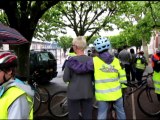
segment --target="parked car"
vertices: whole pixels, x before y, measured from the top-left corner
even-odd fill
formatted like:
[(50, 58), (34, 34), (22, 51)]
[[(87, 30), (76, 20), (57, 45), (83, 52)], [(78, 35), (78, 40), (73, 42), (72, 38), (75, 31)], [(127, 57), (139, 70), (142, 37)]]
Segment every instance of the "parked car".
[(39, 73), (38, 74), (34, 80), (38, 83), (46, 83), (53, 79), (53, 78), (57, 77), (57, 61), (55, 57), (50, 51), (44, 50), (31, 50), (30, 53), (30, 75), (31, 75), (35, 72)]

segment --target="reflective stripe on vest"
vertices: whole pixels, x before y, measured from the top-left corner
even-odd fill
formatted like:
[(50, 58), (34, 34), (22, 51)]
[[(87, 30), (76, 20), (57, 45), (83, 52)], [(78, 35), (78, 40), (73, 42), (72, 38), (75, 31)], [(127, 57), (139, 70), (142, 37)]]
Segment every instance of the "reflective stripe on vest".
[[(0, 119), (8, 119), (8, 109), (11, 104), (20, 96), (23, 94), (24, 94), (26, 93), (22, 90), (16, 87), (12, 87), (8, 89), (3, 95), (0, 99), (0, 103), (4, 103), (2, 104), (0, 104)], [(30, 110), (30, 115), (28, 119), (33, 119), (33, 108), (32, 106), (31, 112)], [(31, 102), (32, 105), (33, 106), (33, 102), (32, 101), (31, 98), (27, 97), (27, 101), (28, 99), (30, 103), (31, 101), (32, 103)]]
[(103, 80), (98, 80), (94, 82), (96, 83), (100, 83), (113, 82), (119, 80), (118, 76), (117, 78), (113, 78), (112, 80), (112, 78)]
[(154, 71), (152, 79), (153, 79), (153, 81), (155, 89), (155, 93), (160, 94), (160, 72), (158, 72)]
[(120, 81), (122, 89), (123, 88), (127, 88), (127, 86), (122, 83), (127, 83), (126, 73), (124, 69), (120, 69), (119, 71), (120, 75), (119, 74), (120, 78)]
[(136, 68), (144, 70), (145, 68), (145, 64), (143, 64), (141, 63), (141, 59), (138, 59), (136, 63)]
[(107, 64), (97, 57), (93, 57), (94, 68), (95, 84), (95, 94), (96, 100), (101, 101), (114, 101), (120, 98), (121, 97), (122, 97), (121, 87), (119, 79), (118, 70), (121, 68), (119, 62), (118, 64), (119, 60), (116, 58), (114, 58), (113, 62), (111, 64)]

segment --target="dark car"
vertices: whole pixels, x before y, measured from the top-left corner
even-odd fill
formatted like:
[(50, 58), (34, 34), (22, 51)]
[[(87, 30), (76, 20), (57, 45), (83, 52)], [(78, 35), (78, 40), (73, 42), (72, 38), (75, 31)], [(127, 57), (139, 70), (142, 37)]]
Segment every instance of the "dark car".
[(45, 50), (31, 50), (30, 53), (30, 75), (31, 75), (35, 72), (39, 74), (33, 79), (38, 83), (46, 83), (53, 79), (53, 78), (57, 77), (57, 61), (55, 57), (52, 53), (52, 52)]

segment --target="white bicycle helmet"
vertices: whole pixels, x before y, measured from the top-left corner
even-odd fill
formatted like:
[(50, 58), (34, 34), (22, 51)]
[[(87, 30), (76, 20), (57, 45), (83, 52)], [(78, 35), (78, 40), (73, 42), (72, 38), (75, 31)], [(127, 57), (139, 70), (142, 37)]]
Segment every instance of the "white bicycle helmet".
[(107, 38), (101, 37), (99, 38), (97, 38), (94, 42), (94, 46), (97, 52), (102, 52), (104, 50), (109, 50), (107, 49), (111, 48), (111, 46), (110, 42)]
[(0, 69), (2, 70), (7, 68), (16, 67), (17, 65), (17, 56), (14, 54), (10, 52), (0, 52)]

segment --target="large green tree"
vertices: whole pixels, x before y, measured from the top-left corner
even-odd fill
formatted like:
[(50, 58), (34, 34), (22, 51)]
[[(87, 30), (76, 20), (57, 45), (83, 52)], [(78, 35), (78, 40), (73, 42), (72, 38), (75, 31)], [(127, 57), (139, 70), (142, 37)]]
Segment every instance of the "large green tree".
[[(98, 34), (102, 29), (107, 31), (112, 30), (112, 21), (117, 17), (115, 16), (121, 15), (118, 13), (122, 13), (121, 14), (123, 13), (118, 11), (122, 10), (120, 11), (125, 11), (125, 1), (61, 1), (53, 7), (47, 12), (43, 15), (42, 19), (41, 26), (45, 26), (49, 24), (56, 27), (52, 27), (53, 30), (59, 33), (62, 33), (67, 34), (66, 27), (72, 28), (71, 29), (75, 32), (76, 36), (84, 36), (88, 35), (87, 40), (88, 42), (92, 37), (93, 36)], [(42, 32), (42, 29), (37, 29), (37, 32)], [(56, 17), (53, 18), (52, 15), (56, 13)], [(45, 33), (45, 30), (47, 29), (43, 29), (43, 33)], [(36, 35), (38, 36), (39, 34), (37, 33)], [(48, 30), (52, 31), (49, 29), (48, 29)], [(56, 29), (57, 27), (57, 31)]]
[(14, 50), (18, 56), (19, 60), (18, 74), (22, 76), (29, 77), (29, 57), (30, 43), (31, 45), (33, 35), (39, 20), (46, 11), (53, 6), (58, 3), (58, 0), (50, 1), (13, 1), (1, 0), (0, 3), (0, 9), (3, 9), (7, 17), (8, 23), (9, 26), (14, 28), (20, 32), (29, 42), (29, 44), (25, 44), (16, 46), (15, 45), (11, 45), (10, 48)]
[(67, 49), (71, 47), (72, 43), (72, 37), (68, 36), (61, 36), (58, 41), (59, 47), (60, 45), (63, 49), (64, 55), (65, 56)]
[[(149, 43), (152, 33), (153, 29), (154, 31), (154, 26), (158, 27), (158, 22), (155, 22), (158, 20), (154, 17), (158, 17), (158, 14), (155, 15), (154, 11), (153, 13), (153, 8), (156, 8), (155, 11), (158, 10), (155, 5), (155, 2), (152, 3), (147, 1), (138, 1), (140, 2), (134, 1), (130, 1), (128, 2), (127, 2), (129, 9), (128, 7), (128, 11), (124, 12), (124, 16), (125, 17), (119, 16), (123, 18), (119, 18), (120, 21), (116, 21), (118, 26), (124, 30), (123, 32), (125, 35), (125, 40), (127, 41), (127, 45), (131, 46), (135, 45), (137, 47), (143, 46), (143, 49), (147, 58), (148, 58), (148, 50), (147, 43)], [(125, 21), (124, 18), (127, 18)], [(132, 23), (136, 23), (136, 25), (134, 24)], [(151, 8), (152, 6), (152, 10)]]

